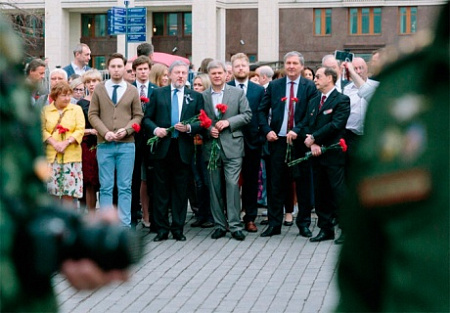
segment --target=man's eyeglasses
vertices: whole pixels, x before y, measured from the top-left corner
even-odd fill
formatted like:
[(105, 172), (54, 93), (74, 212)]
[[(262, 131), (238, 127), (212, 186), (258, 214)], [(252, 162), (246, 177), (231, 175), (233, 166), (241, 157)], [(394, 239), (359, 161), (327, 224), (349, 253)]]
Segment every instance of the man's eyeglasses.
[(84, 88), (82, 89), (78, 88), (74, 88), (73, 91), (76, 92), (84, 92), (85, 89)]
[(133, 71), (131, 70), (127, 70), (128, 75), (129, 74), (132, 74)]

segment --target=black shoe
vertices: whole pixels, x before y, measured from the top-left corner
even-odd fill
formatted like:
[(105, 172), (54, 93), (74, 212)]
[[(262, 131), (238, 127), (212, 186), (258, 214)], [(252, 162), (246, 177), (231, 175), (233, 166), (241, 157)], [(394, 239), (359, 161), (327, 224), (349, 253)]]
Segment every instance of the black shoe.
[(281, 233), (281, 226), (274, 227), (270, 226), (268, 226), (263, 232), (260, 236), (263, 237), (269, 237), (275, 235), (280, 235)]
[(201, 227), (202, 224), (206, 222), (205, 221), (201, 219), (198, 219), (189, 226), (194, 227)]
[(261, 225), (268, 225), (269, 221), (268, 223), (268, 219), (265, 219), (261, 221), (260, 224)]
[(245, 238), (245, 236), (242, 231), (238, 230), (239, 231), (232, 232), (232, 237), (239, 241), (243, 241)]
[(286, 226), (292, 226), (293, 225), (293, 221), (284, 221), (283, 225)]
[(340, 245), (338, 244), (343, 244), (345, 240), (345, 234), (343, 233), (341, 233), (340, 237), (334, 241), (334, 243)]
[(210, 222), (211, 221), (207, 221), (201, 224), (201, 228), (210, 228), (214, 227), (214, 223)]
[(224, 237), (225, 237), (226, 233), (226, 231), (221, 229), (219, 229), (217, 228), (211, 236), (212, 239), (218, 239)]
[(168, 238), (168, 233), (164, 233), (160, 232), (161, 233), (158, 233), (156, 237), (152, 240), (155, 242), (159, 242), (165, 240), (169, 239)]
[(173, 238), (177, 241), (186, 241), (186, 237), (184, 236), (185, 235), (179, 232), (176, 232), (172, 234)]
[(312, 242), (318, 242), (328, 240), (333, 240), (334, 238), (334, 232), (331, 230), (320, 230), (319, 234), (316, 237), (310, 238), (311, 243)]
[(300, 236), (305, 237), (312, 237), (312, 233), (308, 227), (304, 226), (305, 227), (300, 227), (300, 231), (299, 232)]
[(158, 233), (157, 228), (151, 224), (150, 226), (149, 233)]

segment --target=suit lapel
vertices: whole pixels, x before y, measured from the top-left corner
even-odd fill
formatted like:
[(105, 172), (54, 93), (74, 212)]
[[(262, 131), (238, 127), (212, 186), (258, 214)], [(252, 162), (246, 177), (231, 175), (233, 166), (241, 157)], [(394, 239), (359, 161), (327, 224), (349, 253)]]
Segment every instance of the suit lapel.
[(319, 113), (322, 113), (325, 109), (329, 109), (331, 107), (338, 92), (336, 88), (329, 96), (324, 103)]
[(184, 89), (184, 94), (182, 102), (182, 108), (180, 117), (180, 121), (183, 121), (184, 119), (184, 115), (187, 109), (189, 104), (187, 100), (187, 98), (193, 98), (189, 96), (191, 95), (190, 91), (186, 86)]
[(202, 93), (204, 94), (205, 106), (204, 104), (205, 111), (210, 118), (214, 121), (216, 120), (215, 112), (215, 108), (213, 107), (212, 94), (211, 96), (212, 91), (212, 87), (211, 87)]

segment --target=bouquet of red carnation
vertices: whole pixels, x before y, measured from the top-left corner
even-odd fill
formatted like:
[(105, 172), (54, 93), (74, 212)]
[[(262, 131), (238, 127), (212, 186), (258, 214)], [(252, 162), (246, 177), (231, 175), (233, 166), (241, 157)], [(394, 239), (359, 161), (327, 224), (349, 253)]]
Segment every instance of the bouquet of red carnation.
[(142, 96), (140, 98), (141, 103), (143, 103), (144, 104), (149, 102), (149, 98)]
[[(292, 148), (292, 144), (288, 144), (286, 150), (285, 159), (285, 163), (289, 163), (291, 160)], [(293, 97), (289, 100), (292, 101), (294, 105), (300, 100), (297, 99), (299, 98)], [(280, 99), (283, 102), (287, 101), (288, 98), (286, 97), (284, 97)], [(292, 129), (288, 129), (288, 133), (290, 130)], [(290, 119), (290, 116), (287, 117)], [(289, 112), (290, 113), (291, 113), (290, 109)]]
[(141, 132), (140, 131), (141, 127), (139, 124), (136, 123), (133, 123), (130, 129), (129, 127), (128, 130), (132, 130), (132, 129), (137, 133)]
[[(199, 114), (187, 120), (180, 122), (184, 125), (195, 123), (195, 122), (200, 121), (200, 126), (203, 128), (208, 128), (212, 125), (212, 121), (211, 120), (203, 109), (201, 109)], [(155, 135), (149, 139), (148, 140), (146, 144), (150, 146), (150, 150), (153, 154), (156, 145), (161, 139), (161, 138)], [(165, 129), (168, 133), (172, 133), (175, 129), (175, 128), (176, 127), (172, 126), (170, 127)]]
[[(217, 169), (218, 153), (219, 155), (220, 146), (218, 142), (218, 138), (213, 138), (212, 143), (210, 156), (207, 169), (211, 171)], [(220, 121), (227, 110), (228, 108), (229, 107), (225, 104), (218, 104), (217, 103), (216, 108), (218, 111), (218, 118)]]
[[(334, 149), (342, 149), (343, 152), (346, 152), (348, 147), (344, 139), (341, 138), (338, 143), (333, 144), (327, 147), (322, 146), (321, 149), (322, 154), (323, 154), (329, 150)], [(292, 161), (287, 164), (289, 168), (290, 167), (296, 165), (312, 157), (312, 152), (310, 151), (305, 154), (305, 156)]]

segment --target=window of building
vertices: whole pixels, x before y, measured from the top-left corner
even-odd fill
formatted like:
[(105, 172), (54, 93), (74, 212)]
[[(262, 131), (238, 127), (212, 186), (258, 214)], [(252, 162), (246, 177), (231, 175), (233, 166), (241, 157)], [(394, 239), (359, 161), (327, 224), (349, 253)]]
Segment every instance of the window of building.
[(192, 36), (192, 13), (188, 12), (187, 12), (183, 14), (183, 32), (184, 36)]
[(153, 14), (153, 36), (192, 36), (192, 12), (168, 13), (162, 13), (158, 12)]
[(314, 12), (314, 34), (318, 36), (332, 35), (331, 34), (331, 28), (332, 18), (331, 20), (332, 9), (315, 9)]
[(349, 30), (351, 35), (368, 35), (381, 34), (381, 8), (350, 8), (349, 11)]
[(400, 29), (399, 30), (400, 34), (411, 34), (416, 32), (417, 22), (417, 7), (400, 7), (399, 10), (399, 25)]
[(82, 37), (88, 37), (92, 38), (105, 37), (107, 36), (107, 14), (82, 14)]

